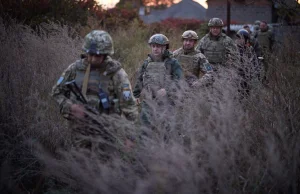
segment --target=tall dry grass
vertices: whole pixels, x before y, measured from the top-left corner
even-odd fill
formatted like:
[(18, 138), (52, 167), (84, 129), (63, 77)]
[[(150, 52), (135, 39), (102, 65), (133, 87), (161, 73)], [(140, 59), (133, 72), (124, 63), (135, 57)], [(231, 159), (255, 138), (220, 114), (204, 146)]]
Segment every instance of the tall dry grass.
[[(70, 135), (71, 129), (66, 128), (58, 112), (58, 106), (48, 97), (51, 89), (62, 71), (79, 56), (82, 39), (68, 27), (54, 24), (42, 25), (37, 33), (21, 24), (0, 21), (1, 43), (1, 83), (0, 88), (1, 102), (1, 145), (1, 189), (5, 192), (20, 193), (25, 192), (46, 193), (299, 193), (299, 124), (299, 94), (299, 42), (287, 39), (280, 50), (270, 59), (269, 85), (265, 86), (258, 82), (253, 83), (250, 97), (240, 99), (238, 83), (239, 78), (235, 71), (224, 70), (212, 87), (204, 87), (192, 90), (183, 83), (172, 87), (170, 97), (172, 103), (165, 99), (148, 102), (153, 111), (152, 128), (133, 124), (122, 119), (104, 116), (97, 119), (98, 124), (91, 125), (89, 131), (92, 135), (86, 138), (97, 137), (91, 140), (107, 143), (96, 135), (99, 130), (108, 130), (117, 140), (112, 146), (118, 151), (109, 153), (111, 161), (104, 163), (101, 159), (101, 153), (98, 148), (93, 152), (79, 152), (69, 148)], [(134, 82), (134, 75), (137, 68), (146, 57), (148, 52), (147, 41), (152, 34), (151, 30), (140, 28), (136, 23), (126, 29), (121, 29), (111, 32), (114, 39), (116, 50), (115, 58), (119, 59)], [(166, 31), (166, 35), (170, 38), (172, 51), (180, 46), (180, 37), (182, 32)], [(126, 137), (134, 140), (134, 146), (129, 149), (125, 142)]]
[(68, 144), (69, 131), (65, 126), (57, 112), (57, 108), (49, 96), (52, 87), (60, 73), (78, 56), (81, 41), (74, 31), (70, 30), (68, 26), (62, 26), (54, 23), (41, 25), (37, 33), (27, 26), (10, 21), (6, 21), (0, 20), (1, 45), (0, 52), (1, 68), (0, 66), (1, 78), (0, 93), (1, 103), (1, 154), (3, 169), (7, 169), (11, 167), (9, 171), (3, 174), (3, 190), (8, 185), (14, 186), (23, 184), (25, 188), (29, 185), (36, 184), (32, 177), (38, 177), (40, 173), (40, 166), (33, 155), (34, 147), (34, 142), (42, 142), (48, 149), (53, 150), (57, 148)]

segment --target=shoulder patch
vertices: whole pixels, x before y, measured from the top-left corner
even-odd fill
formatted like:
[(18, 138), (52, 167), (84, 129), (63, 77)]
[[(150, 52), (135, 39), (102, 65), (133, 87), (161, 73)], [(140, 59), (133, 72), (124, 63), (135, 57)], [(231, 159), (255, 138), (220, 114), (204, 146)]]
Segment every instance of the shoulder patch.
[(131, 92), (129, 84), (123, 84), (122, 88), (123, 94), (123, 99), (126, 101), (130, 100), (131, 96)]
[(60, 85), (64, 79), (64, 77), (60, 77), (57, 82), (57, 85)]
[(208, 72), (213, 70), (211, 65), (208, 63), (204, 63), (204, 68), (207, 70), (205, 71), (209, 71)]

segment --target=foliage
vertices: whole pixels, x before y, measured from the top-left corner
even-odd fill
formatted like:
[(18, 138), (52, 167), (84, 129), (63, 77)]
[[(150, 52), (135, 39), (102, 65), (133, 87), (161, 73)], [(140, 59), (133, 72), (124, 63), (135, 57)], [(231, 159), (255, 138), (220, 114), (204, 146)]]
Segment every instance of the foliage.
[(155, 7), (161, 5), (165, 5), (169, 6), (173, 4), (174, 4), (174, 0), (143, 0), (144, 5), (150, 5)]
[(143, 4), (142, 0), (120, 0), (116, 5), (116, 7), (126, 9), (130, 9), (130, 10), (134, 9), (135, 11), (139, 11), (138, 10), (141, 5), (143, 5)]
[(63, 69), (77, 57), (81, 46), (81, 41), (78, 37), (76, 32), (67, 26), (53, 23), (38, 25), (39, 33), (35, 32), (28, 26), (19, 24), (11, 20), (9, 25), (5, 25), (3, 20), (0, 18), (0, 29), (1, 39), (0, 58), (1, 62), (0, 73), (1, 81), (0, 90), (1, 106), (0, 126), (1, 130), (0, 137), (0, 148), (1, 168), (6, 170), (1, 172), (1, 183), (0, 190), (4, 193), (10, 193), (6, 190), (12, 190), (12, 193), (24, 193), (19, 187), (31, 188), (36, 190), (41, 189), (43, 181), (41, 174), (41, 166), (34, 155), (34, 143), (40, 142), (53, 152), (59, 147), (68, 147), (69, 135), (68, 129), (59, 116), (53, 113), (57, 110), (49, 96), (52, 86)]
[(101, 10), (95, 11), (96, 18), (103, 27), (103, 28), (111, 30), (111, 29), (115, 29), (119, 27), (121, 27), (126, 28), (132, 21), (137, 20), (141, 23), (143, 22), (140, 20), (137, 12), (133, 10), (124, 9), (120, 8), (113, 8), (111, 9), (105, 10)]
[(174, 0), (120, 0), (117, 4), (116, 6), (121, 8), (136, 9), (136, 11), (139, 7), (140, 6), (148, 6), (155, 9), (164, 9), (169, 6), (173, 4), (174, 4)]
[(85, 26), (87, 18), (91, 11), (101, 10), (101, 7), (97, 5), (95, 0), (79, 0), (75, 1), (71, 0), (27, 0), (23, 1), (15, 0), (4, 0), (0, 2), (0, 16), (4, 18), (8, 18), (10, 17), (23, 22), (32, 26), (38, 25), (43, 22), (54, 21), (58, 21), (61, 23), (75, 24), (79, 23)]
[(197, 33), (199, 37), (202, 37), (209, 32), (208, 23), (209, 22), (205, 22), (200, 25), (198, 30)]
[(300, 24), (300, 5), (297, 1), (293, 1), (289, 0), (290, 1), (277, 0), (273, 0), (274, 5), (275, 3), (275, 7), (277, 10), (277, 14), (280, 18), (280, 20), (282, 20), (286, 22), (291, 25)]

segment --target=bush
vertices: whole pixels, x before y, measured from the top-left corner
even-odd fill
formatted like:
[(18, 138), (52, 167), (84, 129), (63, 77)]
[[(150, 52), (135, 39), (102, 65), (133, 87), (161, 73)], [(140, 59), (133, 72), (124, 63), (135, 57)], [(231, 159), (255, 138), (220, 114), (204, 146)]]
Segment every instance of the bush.
[(101, 12), (96, 12), (97, 19), (101, 21), (102, 21), (104, 29), (105, 28), (111, 30), (115, 29), (119, 27), (123, 27), (123, 28), (129, 25), (134, 20), (138, 20), (141, 24), (142, 22), (139, 18), (138, 14), (136, 11), (118, 8), (111, 8), (113, 9), (103, 10), (99, 11)]
[(81, 1), (59, 0), (32, 0), (28, 1), (10, 0), (0, 1), (0, 17), (7, 19), (13, 18), (20, 22), (23, 22), (29, 26), (34, 27), (44, 22), (58, 22), (73, 25), (80, 23), (81, 25), (85, 25), (88, 17), (92, 12), (97, 11), (102, 9), (98, 6), (94, 0)]

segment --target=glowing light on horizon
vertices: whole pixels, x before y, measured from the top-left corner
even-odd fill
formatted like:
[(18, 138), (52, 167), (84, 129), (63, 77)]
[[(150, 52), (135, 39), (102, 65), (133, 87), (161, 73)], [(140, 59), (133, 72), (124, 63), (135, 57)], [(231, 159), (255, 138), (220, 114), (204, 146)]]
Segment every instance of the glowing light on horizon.
[[(96, 0), (99, 4), (103, 5), (104, 8), (111, 8), (115, 6), (119, 1), (120, 0)], [(207, 5), (206, 0), (193, 0), (196, 2), (200, 3), (203, 7), (207, 9)], [(181, 1), (179, 0), (175, 1), (176, 3)], [(297, 1), (300, 2), (300, 0)]]

